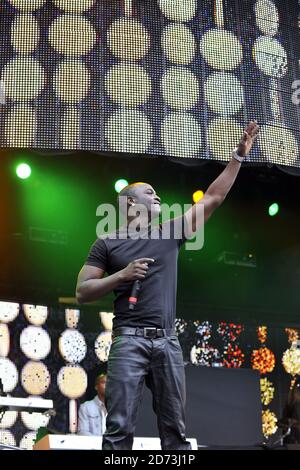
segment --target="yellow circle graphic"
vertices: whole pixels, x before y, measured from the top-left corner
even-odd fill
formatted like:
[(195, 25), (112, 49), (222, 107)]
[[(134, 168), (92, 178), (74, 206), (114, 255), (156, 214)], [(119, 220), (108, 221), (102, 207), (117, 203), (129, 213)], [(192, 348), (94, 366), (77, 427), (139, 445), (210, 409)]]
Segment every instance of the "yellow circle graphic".
[(117, 110), (108, 120), (106, 124), (106, 138), (111, 149), (116, 152), (133, 153), (146, 153), (153, 137), (153, 132), (151, 123), (143, 111), (132, 109)]
[(58, 52), (70, 57), (85, 55), (91, 51), (95, 44), (97, 37), (96, 32), (91, 22), (79, 15), (66, 13), (55, 19), (49, 29), (49, 41), (52, 47)]
[(264, 35), (273, 36), (278, 33), (279, 21), (279, 16), (277, 8), (275, 4), (270, 0), (258, 0), (255, 5), (255, 9), (256, 21), (257, 25), (260, 30)]
[(51, 380), (50, 374), (45, 364), (41, 362), (30, 361), (26, 363), (21, 372), (21, 382), (24, 389), (28, 394), (37, 396), (44, 394), (47, 390), (50, 384)]
[(165, 29), (162, 36), (162, 47), (166, 56), (171, 63), (184, 65), (189, 64), (193, 61), (196, 53), (196, 43), (195, 38), (193, 34), (188, 27), (182, 24), (169, 24)]
[(186, 157), (196, 157), (200, 150), (202, 145), (202, 138), (201, 125), (195, 118), (195, 117), (188, 113), (178, 112), (173, 112), (168, 115), (163, 122), (161, 131), (162, 139), (166, 152), (169, 156)]
[(205, 83), (205, 99), (212, 110), (223, 115), (231, 115), (239, 112), (243, 105), (244, 99), (243, 87), (239, 79), (233, 74), (226, 72), (215, 72), (208, 77)]
[(63, 101), (67, 103), (80, 103), (85, 98), (89, 91), (91, 82), (90, 71), (83, 61), (74, 59), (72, 60), (66, 60), (60, 63), (54, 74), (53, 81), (53, 87), (58, 97)]
[(46, 2), (46, 0), (9, 0), (12, 5), (16, 8), (22, 11), (34, 11), (42, 7)]
[(29, 56), (24, 57), (20, 56), (9, 61), (4, 67), (2, 76), (2, 80), (4, 85), (5, 95), (9, 98), (15, 101), (28, 101), (37, 98), (42, 91), (45, 85), (45, 73), (43, 68), (37, 60)]
[(40, 33), (38, 23), (32, 15), (28, 14), (21, 14), (15, 16), (14, 20), (11, 27), (11, 43), (16, 52), (26, 54), (34, 52), (38, 45), (40, 37)]
[(271, 123), (261, 126), (260, 134), (258, 138), (258, 145), (264, 157), (268, 160), (284, 165), (293, 165), (299, 157), (299, 147), (296, 139), (291, 130), (281, 127), (281, 124), (275, 123)]
[(277, 39), (264, 36), (260, 36), (255, 42), (253, 49), (253, 57), (257, 65), (262, 72), (267, 75), (272, 77), (279, 78), (283, 77), (287, 73), (288, 67), (287, 53), (284, 48)]
[(60, 369), (57, 378), (57, 383), (60, 390), (62, 394), (70, 399), (76, 399), (80, 397), (85, 393), (87, 386), (87, 376), (85, 371), (82, 367), (73, 365), (69, 365)]
[(43, 325), (46, 321), (48, 316), (48, 309), (46, 306), (36, 305), (27, 304), (23, 304), (23, 308), (24, 314), (29, 323), (33, 324), (34, 325), (39, 326)]
[(209, 148), (214, 157), (219, 160), (223, 160), (228, 161), (231, 157), (232, 152), (237, 146), (242, 136), (243, 130), (242, 126), (235, 120), (231, 118), (218, 117), (211, 121), (208, 127), (208, 142)]
[(0, 323), (0, 357), (7, 357), (9, 352), (10, 346), (10, 334), (8, 326), (6, 323)]
[(168, 105), (172, 108), (180, 110), (188, 110), (194, 108), (199, 99), (199, 84), (198, 79), (195, 74), (188, 69), (182, 68), (171, 67), (162, 77), (161, 87), (163, 96), (166, 103)]
[(59, 8), (65, 11), (70, 12), (75, 12), (80, 13), (88, 10), (91, 9), (95, 2), (95, 0), (53, 0), (53, 3)]
[(165, 16), (171, 20), (178, 21), (186, 22), (192, 20), (196, 14), (197, 4), (197, 0), (159, 0), (159, 5), (161, 10)]
[(138, 21), (134, 19), (122, 18), (113, 22), (108, 31), (107, 36), (107, 43), (112, 52), (117, 58), (125, 60), (140, 60), (148, 53), (150, 46), (150, 35), (144, 26)]
[(243, 49), (239, 40), (232, 32), (220, 29), (211, 29), (205, 33), (200, 43), (200, 51), (207, 63), (212, 67), (219, 70), (233, 70), (241, 64), (243, 56)]
[(34, 108), (28, 105), (24, 104), (18, 104), (9, 110), (6, 117), (5, 126), (5, 136), (7, 145), (11, 147), (31, 147), (33, 144), (36, 136), (37, 122), (36, 116), (36, 112)]
[(108, 72), (106, 76), (106, 91), (110, 98), (117, 103), (126, 106), (136, 106), (141, 105), (148, 101), (152, 91), (151, 80), (149, 76), (142, 66), (135, 64), (115, 64)]

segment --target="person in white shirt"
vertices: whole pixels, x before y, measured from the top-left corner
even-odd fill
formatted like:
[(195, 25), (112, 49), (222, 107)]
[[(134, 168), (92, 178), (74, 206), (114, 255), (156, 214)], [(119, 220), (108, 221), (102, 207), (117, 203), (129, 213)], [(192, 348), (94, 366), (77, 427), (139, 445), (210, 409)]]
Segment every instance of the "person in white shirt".
[(97, 394), (93, 400), (87, 401), (81, 405), (79, 409), (78, 424), (78, 435), (86, 435), (101, 436), (104, 434), (106, 427), (106, 417), (107, 413), (104, 402), (106, 381), (106, 374), (102, 373), (96, 377), (95, 383), (95, 387)]

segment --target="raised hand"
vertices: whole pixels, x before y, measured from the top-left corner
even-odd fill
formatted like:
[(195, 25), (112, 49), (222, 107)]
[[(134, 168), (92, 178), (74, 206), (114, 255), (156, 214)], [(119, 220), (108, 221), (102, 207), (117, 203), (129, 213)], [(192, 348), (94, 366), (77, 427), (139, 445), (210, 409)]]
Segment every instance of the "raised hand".
[(259, 134), (260, 129), (258, 124), (256, 120), (250, 122), (245, 130), (241, 139), (239, 143), (237, 152), (239, 156), (244, 157), (245, 157), (249, 154), (254, 143)]

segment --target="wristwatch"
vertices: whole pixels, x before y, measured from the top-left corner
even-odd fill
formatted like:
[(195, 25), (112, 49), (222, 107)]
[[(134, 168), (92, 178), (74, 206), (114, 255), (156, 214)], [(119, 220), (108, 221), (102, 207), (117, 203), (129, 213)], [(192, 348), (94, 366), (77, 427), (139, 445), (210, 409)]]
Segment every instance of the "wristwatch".
[(234, 158), (241, 163), (244, 161), (245, 157), (241, 157), (237, 152), (238, 149), (236, 148), (232, 153), (232, 157)]

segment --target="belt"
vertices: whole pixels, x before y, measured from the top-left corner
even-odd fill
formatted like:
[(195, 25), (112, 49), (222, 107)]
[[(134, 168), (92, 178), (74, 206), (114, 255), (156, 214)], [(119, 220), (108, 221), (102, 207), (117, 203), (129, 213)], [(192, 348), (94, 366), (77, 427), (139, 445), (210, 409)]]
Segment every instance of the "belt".
[(112, 337), (114, 337), (122, 335), (132, 335), (153, 339), (168, 336), (176, 335), (176, 333), (175, 329), (163, 329), (152, 327), (145, 327), (143, 328), (139, 327), (135, 328), (131, 327), (120, 327), (115, 329), (114, 329), (112, 333)]

